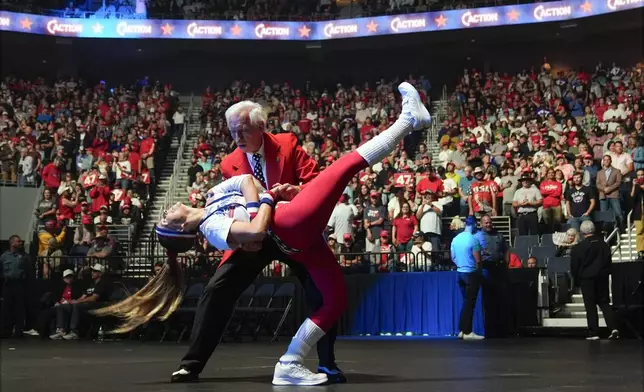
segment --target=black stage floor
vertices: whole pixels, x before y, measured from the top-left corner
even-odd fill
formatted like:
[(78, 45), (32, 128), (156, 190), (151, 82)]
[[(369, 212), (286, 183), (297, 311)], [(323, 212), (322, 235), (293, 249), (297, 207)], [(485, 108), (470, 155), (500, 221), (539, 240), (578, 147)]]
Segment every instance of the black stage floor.
[[(222, 344), (203, 373), (201, 382), (196, 384), (169, 384), (169, 377), (186, 349), (185, 345), (129, 341), (96, 343), (87, 341), (2, 341), (1, 346), (1, 392), (93, 392), (236, 391), (362, 391), (366, 392), (439, 391), (643, 391), (643, 347), (640, 341), (631, 340), (590, 342), (583, 340), (554, 338), (526, 338), (475, 342), (465, 342), (454, 340), (383, 340), (337, 341), (338, 362), (350, 379), (350, 384), (318, 387), (274, 387), (270, 385), (274, 363), (286, 346), (286, 341), (270, 345), (263, 343)], [(318, 363), (312, 358), (306, 364), (312, 368)]]

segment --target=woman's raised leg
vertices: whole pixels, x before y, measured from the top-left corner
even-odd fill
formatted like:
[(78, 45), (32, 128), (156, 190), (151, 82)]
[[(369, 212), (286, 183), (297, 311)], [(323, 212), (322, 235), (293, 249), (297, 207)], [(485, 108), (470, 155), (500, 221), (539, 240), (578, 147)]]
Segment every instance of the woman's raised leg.
[(273, 230), (278, 237), (291, 247), (301, 250), (305, 250), (313, 244), (323, 231), (339, 198), (352, 177), (361, 170), (378, 162), (390, 154), (405, 136), (413, 130), (420, 130), (428, 126), (431, 120), (429, 113), (422, 103), (417, 91), (408, 83), (405, 82), (398, 86), (403, 98), (403, 107), (401, 115), (392, 126), (354, 151), (344, 156), (323, 171), (304, 188), (290, 203), (279, 206), (275, 211)]

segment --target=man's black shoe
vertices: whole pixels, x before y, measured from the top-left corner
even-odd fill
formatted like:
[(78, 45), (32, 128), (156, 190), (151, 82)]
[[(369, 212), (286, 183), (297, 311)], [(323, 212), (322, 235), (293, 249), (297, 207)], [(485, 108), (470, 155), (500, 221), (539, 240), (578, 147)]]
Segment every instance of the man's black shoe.
[(185, 368), (181, 368), (173, 373), (171, 377), (171, 383), (180, 383), (197, 382), (199, 379), (199, 375), (191, 372)]
[(336, 364), (325, 366), (318, 366), (318, 372), (326, 374), (328, 378), (328, 384), (345, 383), (347, 382), (347, 379), (343, 372), (338, 368)]

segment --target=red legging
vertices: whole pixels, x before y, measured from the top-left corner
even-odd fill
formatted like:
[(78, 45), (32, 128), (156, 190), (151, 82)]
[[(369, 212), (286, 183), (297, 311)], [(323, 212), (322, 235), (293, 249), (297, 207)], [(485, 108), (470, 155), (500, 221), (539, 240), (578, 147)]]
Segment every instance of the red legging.
[(272, 230), (277, 236), (289, 246), (302, 251), (291, 256), (292, 259), (305, 265), (311, 278), (322, 295), (324, 305), (311, 315), (311, 320), (325, 332), (330, 328), (346, 309), (347, 303), (346, 284), (337, 260), (321, 234), (324, 230), (335, 207), (346, 186), (353, 176), (369, 165), (358, 152), (354, 151), (343, 157), (323, 171), (315, 178), (288, 204), (281, 204), (275, 209)]

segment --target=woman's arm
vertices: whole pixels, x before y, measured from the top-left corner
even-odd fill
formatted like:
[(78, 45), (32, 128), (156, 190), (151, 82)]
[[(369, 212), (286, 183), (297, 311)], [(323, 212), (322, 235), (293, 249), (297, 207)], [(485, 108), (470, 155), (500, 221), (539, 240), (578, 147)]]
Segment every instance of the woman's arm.
[(228, 235), (227, 242), (231, 247), (250, 242), (261, 242), (266, 236), (266, 230), (272, 218), (272, 204), (262, 203), (256, 216), (251, 222), (243, 222), (237, 221), (233, 222)]
[(219, 194), (235, 191), (242, 193), (246, 199), (249, 211), (253, 215), (255, 214), (251, 211), (256, 208), (257, 214), (251, 222), (241, 222), (229, 217), (219, 218), (210, 222), (204, 222), (201, 227), (201, 231), (211, 244), (221, 250), (234, 249), (243, 244), (254, 242), (260, 242), (266, 237), (266, 230), (272, 218), (272, 208), (274, 203), (274, 199), (270, 193), (263, 194), (261, 200), (256, 186), (252, 176), (247, 175), (242, 177), (234, 177), (220, 184), (209, 191), (209, 197), (215, 197)]

